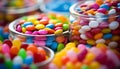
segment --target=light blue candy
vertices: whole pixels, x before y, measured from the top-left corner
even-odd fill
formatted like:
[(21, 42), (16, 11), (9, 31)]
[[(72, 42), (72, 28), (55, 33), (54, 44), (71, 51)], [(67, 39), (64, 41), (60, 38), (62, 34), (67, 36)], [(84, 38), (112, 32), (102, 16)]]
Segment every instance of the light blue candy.
[(106, 8), (104, 9), (108, 10), (110, 9), (109, 5), (105, 4), (103, 4), (99, 7), (102, 8)]
[(118, 3), (117, 6), (120, 7), (120, 3)]
[(27, 56), (24, 61), (24, 64), (29, 65), (31, 65), (33, 62), (33, 57), (31, 56)]
[(24, 22), (26, 23), (22, 24), (22, 27), (25, 27), (29, 25), (33, 25), (32, 22)]
[(55, 40), (55, 36), (49, 36), (48, 35), (47, 40), (54, 41)]
[(49, 28), (53, 29), (54, 28), (54, 24), (49, 24), (45, 26), (47, 27), (45, 28)]
[(22, 68), (21, 64), (19, 64), (15, 63), (14, 65), (13, 63), (13, 68), (11, 69), (22, 69)]
[(53, 42), (51, 40), (47, 40), (46, 42), (46, 46), (49, 47), (51, 46)]
[(58, 47), (58, 43), (57, 42), (53, 42), (51, 46), (51, 49), (55, 51), (56, 51), (57, 47)]
[(112, 34), (106, 34), (102, 37), (105, 39), (109, 39), (112, 38)]

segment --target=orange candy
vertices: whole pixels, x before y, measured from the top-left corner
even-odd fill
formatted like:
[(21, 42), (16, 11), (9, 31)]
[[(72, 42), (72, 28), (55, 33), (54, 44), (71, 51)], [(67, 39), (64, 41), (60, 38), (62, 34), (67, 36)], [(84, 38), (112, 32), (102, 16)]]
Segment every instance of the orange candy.
[(17, 55), (19, 51), (19, 50), (16, 46), (12, 46), (10, 50), (10, 53), (13, 55)]
[(37, 53), (42, 53), (40, 54), (46, 55), (46, 52), (43, 48), (39, 47), (38, 46), (37, 50), (38, 48)]
[(48, 34), (54, 34), (55, 30), (48, 28), (46, 28), (44, 29), (48, 31)]
[(32, 52), (35, 53), (37, 52), (37, 48), (36, 45), (32, 44), (30, 44), (27, 48), (27, 50)]
[(96, 3), (99, 5), (103, 4), (103, 0), (96, 0)]
[(62, 23), (59, 23), (55, 24), (55, 27), (62, 27), (64, 25)]
[(27, 27), (26, 25), (26, 30), (31, 31), (35, 30), (35, 26), (33, 25), (28, 25)]
[(40, 19), (40, 24), (48, 25), (47, 24), (49, 23), (48, 20), (42, 19), (41, 21)]
[(56, 37), (56, 41), (59, 43), (61, 43), (65, 41), (65, 37), (62, 35)]

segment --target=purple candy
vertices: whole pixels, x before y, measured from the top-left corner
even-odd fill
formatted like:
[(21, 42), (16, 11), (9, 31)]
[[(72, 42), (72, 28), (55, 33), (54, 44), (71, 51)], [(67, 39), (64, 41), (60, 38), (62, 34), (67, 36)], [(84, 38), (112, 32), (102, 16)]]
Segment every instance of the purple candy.
[(37, 32), (41, 35), (46, 35), (48, 32), (45, 30), (40, 30)]
[(22, 32), (22, 29), (20, 25), (19, 24), (16, 28), (16, 31), (21, 32)]
[(100, 13), (104, 13), (104, 14), (108, 11), (104, 8), (100, 8), (96, 11)]
[(31, 34), (36, 35), (40, 34), (37, 32), (39, 31), (35, 31)]
[(77, 57), (79, 61), (83, 61), (87, 53), (87, 49), (85, 49), (81, 50), (81, 51), (78, 55)]
[(94, 8), (96, 11), (99, 7), (99, 5), (95, 3), (90, 6), (93, 10)]
[(32, 31), (26, 31), (25, 34), (32, 34)]

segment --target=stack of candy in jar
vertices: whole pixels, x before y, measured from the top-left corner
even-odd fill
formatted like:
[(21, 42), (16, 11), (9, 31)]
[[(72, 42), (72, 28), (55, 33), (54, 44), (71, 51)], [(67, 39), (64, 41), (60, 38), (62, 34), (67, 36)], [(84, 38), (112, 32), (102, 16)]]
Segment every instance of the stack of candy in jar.
[(80, 14), (78, 18), (72, 20), (71, 29), (72, 34), (71, 35), (71, 41), (77, 41), (79, 43), (85, 44), (89, 46), (93, 46), (99, 44), (99, 43), (103, 43), (107, 45), (108, 47), (115, 48), (120, 48), (119, 43), (120, 45), (120, 13), (119, 15), (120, 7), (120, 1), (106, 0), (97, 0), (91, 3), (92, 2), (87, 2), (88, 0), (87, 1), (81, 4), (77, 7), (75, 7), (75, 12), (79, 14)]
[[(59, 51), (64, 48), (64, 46), (68, 41), (68, 36), (67, 38), (68, 34), (69, 26), (69, 22), (67, 18), (68, 17), (62, 16), (64, 15), (51, 13), (47, 15), (43, 14), (37, 15), (37, 17), (33, 16), (24, 17), (16, 22), (17, 24), (15, 30), (20, 33), (25, 34), (27, 35), (25, 36), (23, 36), (18, 34), (13, 34), (13, 39), (14, 38), (18, 38), (22, 40), (21, 41), (28, 43), (34, 43), (42, 46), (46, 46), (51, 48), (51, 49), (55, 51)], [(30, 35), (32, 36), (29, 36)], [(15, 35), (15, 37), (14, 36)]]
[(39, 63), (44, 61), (48, 59), (46, 58), (49, 58), (49, 56), (48, 56), (46, 51), (42, 47), (38, 47), (34, 44), (22, 44), (22, 43), (19, 39), (15, 39), (12, 41), (11, 41), (7, 39), (2, 42), (4, 43), (0, 43), (0, 69), (37, 69), (36, 63)]
[(111, 50), (108, 48), (105, 47), (107, 46), (100, 46), (89, 48), (85, 46), (87, 45), (83, 44), (78, 44), (77, 48), (76, 45), (74, 42), (71, 42), (65, 45), (67, 46), (61, 51), (57, 53), (56, 54), (53, 60), (49, 65), (49, 69), (119, 69), (120, 67), (120, 53), (117, 52), (115, 53)]
[(1, 42), (5, 40), (6, 39), (8, 39), (9, 33), (9, 31), (8, 26), (2, 27), (1, 25), (0, 28), (0, 40)]

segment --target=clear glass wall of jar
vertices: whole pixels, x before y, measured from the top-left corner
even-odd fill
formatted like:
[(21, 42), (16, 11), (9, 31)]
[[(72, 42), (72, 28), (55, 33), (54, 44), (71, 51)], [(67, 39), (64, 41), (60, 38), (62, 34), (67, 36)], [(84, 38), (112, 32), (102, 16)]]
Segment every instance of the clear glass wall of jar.
[[(80, 6), (81, 5), (85, 3), (86, 1), (80, 1), (80, 2), (75, 4), (72, 6), (71, 6), (70, 10), (71, 16), (70, 14), (71, 27), (70, 31), (71, 33), (70, 37), (70, 41), (73, 41), (77, 43), (84, 44), (88, 45), (89, 47), (94, 46), (105, 45), (111, 48), (120, 48), (119, 46), (120, 42), (120, 16), (119, 12), (115, 11), (117, 12), (113, 14), (107, 14), (105, 15), (98, 13), (95, 15), (91, 15), (81, 14), (80, 10), (75, 11), (77, 10), (75, 9), (78, 9)], [(87, 0), (87, 2), (87, 3), (94, 2), (96, 1), (91, 1), (93, 0), (89, 1)]]

